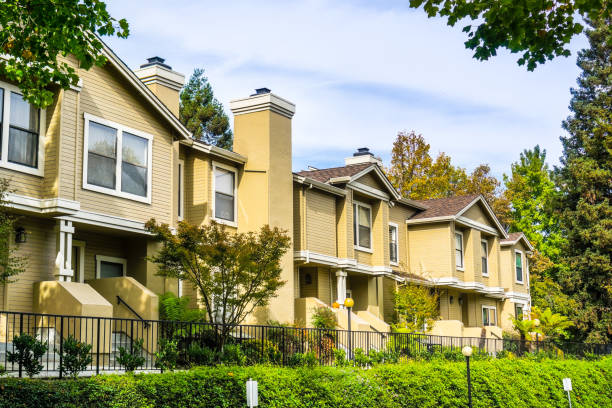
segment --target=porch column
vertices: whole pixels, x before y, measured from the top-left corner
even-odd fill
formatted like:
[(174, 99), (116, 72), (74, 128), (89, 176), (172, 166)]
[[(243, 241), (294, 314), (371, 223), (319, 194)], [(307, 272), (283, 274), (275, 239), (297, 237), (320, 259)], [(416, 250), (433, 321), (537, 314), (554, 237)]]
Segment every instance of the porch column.
[(346, 272), (342, 270), (338, 270), (337, 272), (336, 270), (337, 284), (337, 302), (341, 305), (343, 305), (346, 297), (346, 280), (347, 274)]
[(75, 231), (71, 221), (59, 220), (57, 230), (57, 244), (56, 248), (58, 249), (55, 262), (55, 270), (54, 275), (58, 281), (71, 281), (74, 274), (72, 267), (72, 237)]

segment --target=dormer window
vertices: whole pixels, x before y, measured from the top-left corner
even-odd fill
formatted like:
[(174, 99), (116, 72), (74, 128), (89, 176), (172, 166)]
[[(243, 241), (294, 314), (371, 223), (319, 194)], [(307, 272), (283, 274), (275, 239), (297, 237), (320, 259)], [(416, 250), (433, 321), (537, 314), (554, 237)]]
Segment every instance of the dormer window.
[(213, 204), (213, 219), (218, 222), (236, 227), (236, 197), (237, 193), (236, 184), (236, 169), (216, 163), (213, 163), (213, 189), (214, 193)]
[(456, 268), (460, 270), (463, 270), (464, 266), (464, 260), (463, 237), (463, 233), (461, 232), (455, 232), (455, 252), (456, 264)]
[(482, 274), (483, 276), (487, 276), (489, 275), (488, 268), (488, 243), (486, 240), (482, 240), (481, 243), (481, 262)]
[(393, 266), (398, 264), (398, 252), (399, 247), (398, 242), (398, 225), (390, 222), (389, 227), (389, 246), (390, 262)]
[(372, 225), (371, 206), (363, 203), (354, 202), (353, 206), (354, 220), (354, 244), (356, 249), (370, 252), (372, 247), (371, 243), (372, 239), (371, 235)]
[(42, 176), (43, 172), (42, 160), (43, 154), (42, 142), (43, 138), (41, 131), (44, 127), (44, 117), (41, 110), (28, 103), (19, 92), (18, 88), (12, 85), (0, 83), (0, 166), (26, 173)]
[(522, 252), (517, 250), (516, 252), (515, 250), (515, 275), (516, 283), (518, 283), (522, 284), (523, 282), (523, 256)]

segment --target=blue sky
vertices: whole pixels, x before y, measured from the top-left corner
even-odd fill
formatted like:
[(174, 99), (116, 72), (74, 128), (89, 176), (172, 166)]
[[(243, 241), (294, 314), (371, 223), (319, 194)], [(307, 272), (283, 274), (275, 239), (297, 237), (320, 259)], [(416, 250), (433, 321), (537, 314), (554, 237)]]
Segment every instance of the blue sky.
[(408, 0), (364, 1), (327, 0), (281, 1), (130, 1), (108, 0), (109, 8), (114, 17), (128, 19), (131, 35), (127, 40), (105, 39), (129, 67), (136, 68), (148, 57), (159, 55), (176, 70), (189, 76), (196, 67), (204, 68), (218, 98), (227, 107), (230, 100), (250, 94), (254, 88), (266, 87), (297, 105), (293, 126), (293, 168), (299, 171), (307, 166), (326, 167), (339, 165), (358, 147), (368, 146), (388, 164), (393, 140), (399, 130), (421, 132), (431, 145), (432, 154), (442, 151), (451, 156), (454, 164), (471, 170), (480, 163), (488, 163), (498, 177), (507, 172), (522, 150), (539, 144), (547, 150), (549, 163), (556, 164), (561, 153), (561, 122), (568, 114), (569, 88), (574, 86), (579, 71), (575, 64), (576, 50), (586, 46), (585, 37), (576, 38), (571, 45), (574, 54), (568, 58), (559, 58), (530, 72), (516, 64), (517, 56), (504, 52), (489, 62), (475, 61), (464, 47), (465, 37), (460, 25), (449, 28), (441, 18), (428, 19), (422, 11), (407, 8)]

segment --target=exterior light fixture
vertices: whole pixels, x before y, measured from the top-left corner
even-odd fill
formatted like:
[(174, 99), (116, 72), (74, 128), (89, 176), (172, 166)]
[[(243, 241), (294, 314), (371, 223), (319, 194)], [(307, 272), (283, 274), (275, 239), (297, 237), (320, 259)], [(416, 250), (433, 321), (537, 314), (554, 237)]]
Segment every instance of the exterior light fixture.
[(344, 306), (348, 308), (352, 308), (354, 305), (354, 301), (353, 299), (349, 297), (350, 298), (346, 298), (344, 302)]
[(336, 301), (335, 300), (332, 304), (332, 307), (335, 309), (339, 309), (340, 306), (338, 302)]
[(473, 351), (471, 347), (469, 346), (464, 346), (462, 349), (462, 353), (466, 358), (467, 371), (468, 393), (468, 399), (469, 403), (468, 408), (472, 408), (471, 382), (470, 369), (470, 365), (469, 361)]
[(344, 300), (344, 305), (347, 309), (348, 331), (348, 351), (349, 359), (352, 360), (353, 356), (352, 343), (351, 318), (351, 309), (354, 305), (354, 300), (349, 297)]
[(21, 227), (17, 227), (15, 231), (15, 243), (21, 244), (19, 243), (25, 243), (27, 240), (27, 234), (25, 228)]

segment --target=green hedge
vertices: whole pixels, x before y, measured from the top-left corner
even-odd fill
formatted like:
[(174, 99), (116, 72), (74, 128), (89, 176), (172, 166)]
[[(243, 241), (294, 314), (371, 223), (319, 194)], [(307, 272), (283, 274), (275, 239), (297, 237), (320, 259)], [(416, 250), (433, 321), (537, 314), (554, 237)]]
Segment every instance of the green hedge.
[[(414, 362), (391, 365), (382, 365), (369, 369), (323, 367), (311, 368), (285, 368), (261, 366), (243, 367), (203, 367), (181, 372), (158, 374), (118, 375), (105, 375), (75, 380), (37, 380), (5, 378), (0, 381), (0, 407), (28, 407), (245, 407), (245, 381), (251, 378), (259, 381), (260, 407), (351, 407), (420, 407), (465, 407), (467, 399), (465, 364), (461, 362)], [(513, 359), (474, 362), (472, 371), (474, 407), (486, 408), (497, 407), (567, 407), (566, 395), (562, 390), (562, 378), (571, 377), (573, 384), (572, 402), (574, 407), (612, 407), (612, 357), (595, 362), (572, 360), (549, 360), (541, 362)]]

